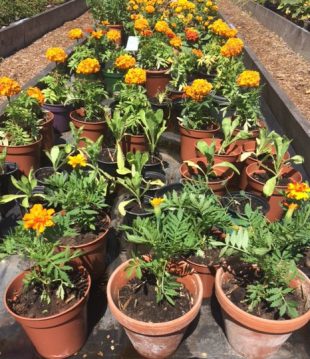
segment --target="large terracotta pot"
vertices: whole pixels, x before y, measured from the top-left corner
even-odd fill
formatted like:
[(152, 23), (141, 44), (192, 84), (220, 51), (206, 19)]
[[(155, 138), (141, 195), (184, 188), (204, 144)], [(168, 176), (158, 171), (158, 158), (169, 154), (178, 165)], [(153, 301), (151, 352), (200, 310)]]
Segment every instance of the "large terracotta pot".
[(50, 111), (49, 113), (48, 111), (46, 120), (43, 124), (41, 130), (42, 138), (43, 136), (42, 143), (42, 150), (46, 151), (50, 151), (51, 149), (54, 145), (54, 127), (53, 129), (54, 116)]
[[(225, 194), (234, 175), (234, 172), (230, 168), (226, 167), (217, 167), (213, 170), (217, 176), (222, 178), (222, 180), (209, 182), (207, 184), (208, 186), (216, 195), (221, 196)], [(194, 181), (196, 180), (192, 178), (192, 174), (200, 174), (196, 168), (190, 168), (186, 163), (182, 163), (179, 170), (182, 177), (187, 180)], [(201, 167), (207, 163), (206, 157), (200, 157), (198, 158), (194, 158), (189, 160), (197, 164)], [(215, 160), (215, 162), (219, 163), (219, 160)]]
[(116, 319), (124, 328), (129, 338), (137, 352), (141, 355), (146, 358), (154, 359), (167, 358), (176, 350), (182, 339), (187, 328), (197, 315), (200, 309), (202, 301), (203, 290), (201, 281), (198, 275), (194, 274), (185, 276), (178, 279), (178, 281), (184, 284), (191, 294), (193, 298), (193, 307), (184, 315), (174, 320), (162, 323), (151, 323), (139, 321), (126, 316), (117, 306), (119, 291), (130, 279), (134, 278), (135, 274), (134, 272), (129, 277), (125, 270), (128, 266), (129, 260), (119, 266), (112, 274), (108, 282), (107, 291), (108, 305), (113, 315)]
[[(310, 318), (310, 310), (301, 316), (294, 319), (286, 320), (270, 320), (261, 318), (250, 314), (240, 309), (227, 298), (222, 288), (224, 284), (233, 277), (227, 272), (225, 273), (221, 267), (217, 272), (215, 282), (215, 290), (216, 296), (221, 307), (224, 320), (226, 335), (230, 344), (236, 352), (249, 359), (264, 359), (277, 352), (280, 347), (289, 337), (292, 333), (307, 324)], [(305, 297), (310, 296), (310, 280), (300, 271), (301, 278), (294, 281), (296, 286), (302, 284)]]
[(6, 147), (7, 151), (6, 161), (16, 163), (21, 173), (27, 176), (32, 168), (35, 170), (40, 167), (40, 156), (41, 152), (42, 136), (39, 140), (31, 144), (22, 146), (0, 146), (0, 152), (2, 152)]
[(167, 74), (168, 69), (164, 69), (166, 70), (146, 70), (146, 86), (147, 96), (151, 98), (156, 96), (159, 93), (165, 91), (166, 87), (168, 84), (170, 80), (170, 76), (171, 75)]
[[(266, 123), (262, 120), (261, 119), (257, 121), (258, 125), (258, 128), (253, 130), (249, 131), (249, 138), (245, 139), (241, 139), (237, 140), (237, 142), (239, 145), (243, 145), (247, 143), (248, 141), (253, 140), (254, 140), (259, 137), (259, 132), (261, 128), (265, 128), (266, 127)], [(240, 131), (241, 130), (237, 129), (232, 133), (235, 135), (237, 135)]]
[(70, 107), (66, 106), (62, 104), (45, 104), (41, 107), (46, 110), (54, 114), (54, 119), (53, 126), (56, 131), (56, 132), (61, 133), (68, 131), (69, 131), (69, 119)]
[(121, 46), (123, 42), (123, 25), (117, 25), (119, 24), (114, 25), (110, 24), (112, 25), (107, 25), (107, 27), (109, 30), (113, 30), (111, 29), (118, 31), (120, 34), (121, 35), (120, 40), (119, 40), (115, 43), (119, 46)]
[(10, 283), (5, 293), (4, 302), (6, 309), (22, 327), (37, 351), (42, 357), (54, 359), (59, 358), (66, 358), (78, 352), (85, 342), (87, 337), (87, 304), (91, 283), (90, 275), (88, 275), (88, 285), (84, 295), (75, 305), (63, 312), (52, 316), (41, 318), (32, 318), (22, 317), (14, 313), (9, 307), (7, 301), (12, 298), (21, 291), (23, 284), (23, 278), (27, 272), (22, 272)]
[(219, 133), (220, 127), (216, 124), (214, 124), (214, 128), (209, 130), (193, 130), (187, 129), (181, 125), (179, 125), (180, 138), (181, 144), (180, 156), (182, 161), (190, 160), (196, 156), (196, 144), (198, 140), (209, 138), (213, 138)]
[(125, 154), (129, 152), (133, 152), (134, 153), (138, 151), (141, 152), (147, 152), (148, 148), (146, 139), (144, 135), (136, 135), (126, 134), (123, 139), (122, 142), (123, 151)]
[[(284, 199), (283, 192), (286, 190), (287, 186), (280, 185), (276, 186), (273, 194), (269, 197), (268, 202), (270, 208), (266, 215), (267, 219), (268, 219), (272, 222), (276, 221), (282, 218), (283, 213), (283, 209), (281, 204)], [(253, 163), (246, 167), (247, 183), (248, 181), (247, 189), (251, 192), (258, 195), (263, 196), (263, 190), (264, 184), (253, 177), (254, 173), (264, 173), (267, 171), (261, 168), (258, 162), (257, 163)], [(295, 182), (299, 183), (302, 182), (302, 177), (301, 173), (297, 171), (292, 167), (284, 167), (282, 171), (282, 175), (288, 175), (290, 182)]]

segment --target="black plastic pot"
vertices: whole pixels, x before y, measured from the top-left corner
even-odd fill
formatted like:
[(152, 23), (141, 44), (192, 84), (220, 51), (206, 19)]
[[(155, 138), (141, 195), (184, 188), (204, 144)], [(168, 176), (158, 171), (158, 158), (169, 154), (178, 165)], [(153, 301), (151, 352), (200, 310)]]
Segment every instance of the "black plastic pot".
[[(144, 179), (148, 181), (159, 180), (166, 184), (166, 175), (158, 172), (154, 172), (148, 171), (150, 172), (145, 172), (143, 175)], [(158, 189), (160, 189), (157, 187), (152, 187), (146, 192), (146, 196), (148, 196), (152, 198), (154, 198)]]
[(34, 172), (34, 176), (40, 186), (45, 186), (44, 180), (49, 178), (49, 177), (55, 173), (53, 167), (41, 167)]
[(156, 156), (151, 156), (150, 161), (146, 164), (144, 166), (143, 170), (143, 174), (147, 173), (148, 172), (156, 172), (164, 175), (165, 174), (164, 167), (162, 159), (160, 155)]
[[(118, 176), (117, 171), (117, 162), (112, 160), (113, 157), (114, 159), (115, 153), (115, 149), (109, 148), (104, 148), (101, 152), (98, 162), (99, 168), (108, 174), (113, 177), (117, 177)], [(110, 152), (111, 158), (109, 155)]]
[[(136, 206), (136, 202), (133, 202), (129, 204), (126, 208), (126, 215), (124, 219), (124, 223), (129, 226), (131, 226), (134, 220), (138, 217), (149, 217), (153, 215), (152, 211), (152, 207), (150, 203), (151, 198), (147, 196), (145, 196), (142, 201), (143, 203), (143, 207), (141, 210), (140, 207), (137, 211)], [(132, 198), (130, 197), (129, 196), (128, 200)]]
[(18, 173), (18, 167), (16, 163), (10, 162), (5, 162), (4, 167), (4, 173), (0, 175), (0, 195), (4, 195), (12, 193), (13, 190), (11, 180), (11, 176), (12, 176), (16, 177)]
[(165, 195), (172, 194), (173, 192), (174, 191), (178, 193), (183, 191), (184, 186), (182, 183), (178, 182), (174, 183), (172, 183), (164, 186), (156, 191), (155, 197), (162, 197)]

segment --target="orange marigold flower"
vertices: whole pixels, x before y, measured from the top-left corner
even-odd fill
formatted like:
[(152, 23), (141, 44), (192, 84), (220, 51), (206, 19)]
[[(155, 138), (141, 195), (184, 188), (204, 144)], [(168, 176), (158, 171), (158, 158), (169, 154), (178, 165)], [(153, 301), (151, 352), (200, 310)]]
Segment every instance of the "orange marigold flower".
[(155, 12), (155, 7), (152, 5), (148, 5), (145, 7), (145, 11), (150, 14), (151, 14)]
[(105, 20), (100, 23), (104, 26), (106, 26), (110, 24), (108, 20)]
[(178, 36), (173, 37), (170, 41), (170, 45), (176, 48), (180, 48), (182, 45), (182, 39)]
[(43, 233), (46, 228), (54, 226), (54, 223), (52, 217), (55, 212), (54, 209), (47, 209), (43, 208), (42, 204), (35, 204), (30, 210), (30, 212), (25, 214), (23, 218), (23, 220), (24, 228), (28, 229), (32, 229), (38, 232), (39, 233)]
[(192, 53), (198, 57), (199, 58), (200, 58), (204, 55), (203, 54), (202, 50), (198, 49), (192, 49)]
[(104, 34), (103, 30), (99, 30), (97, 31), (92, 31), (90, 36), (93, 38), (98, 39), (102, 38), (102, 37)]
[(199, 34), (198, 31), (193, 28), (188, 28), (186, 29), (185, 30), (185, 36), (188, 41), (196, 42), (199, 38)]
[(156, 31), (161, 33), (165, 33), (169, 30), (169, 26), (167, 22), (162, 20), (158, 21), (157, 22), (155, 25), (155, 29)]
[(141, 85), (145, 83), (146, 81), (146, 72), (144, 69), (138, 68), (131, 68), (133, 69), (129, 69), (129, 70), (125, 76), (125, 83), (128, 84), (132, 84)]
[(119, 69), (123, 70), (127, 70), (134, 67), (136, 63), (136, 59), (133, 56), (126, 54), (118, 57), (115, 62), (115, 66)]
[(87, 75), (96, 73), (100, 71), (100, 65), (98, 60), (94, 58), (89, 58), (82, 60), (78, 65), (76, 71), (79, 74), (83, 74)]
[(67, 57), (68, 57), (66, 53), (62, 48), (56, 47), (54, 48), (49, 48), (46, 52), (46, 58), (50, 61), (52, 61), (58, 63), (62, 63), (66, 61)]
[(258, 87), (260, 84), (260, 75), (258, 71), (245, 70), (238, 76), (236, 81), (239, 87)]
[(209, 29), (214, 33), (217, 35), (224, 37), (229, 38), (235, 37), (237, 34), (237, 30), (235, 29), (230, 28), (227, 23), (220, 19), (218, 19), (210, 25), (209, 24)]
[(37, 87), (29, 87), (27, 91), (27, 95), (37, 100), (40, 105), (42, 105), (44, 103), (45, 99), (44, 95), (41, 90)]
[(145, 37), (149, 37), (153, 35), (153, 32), (149, 29), (145, 29), (147, 30), (142, 30), (144, 31), (140, 32), (140, 35)]
[(175, 37), (176, 37), (176, 35), (173, 31), (173, 29), (172, 31), (169, 27), (165, 33), (166, 36), (171, 39)]
[(108, 40), (112, 42), (118, 43), (117, 42), (121, 40), (121, 35), (119, 31), (112, 29), (108, 31), (106, 35)]
[(310, 198), (310, 188), (308, 184), (304, 182), (302, 183), (289, 183), (287, 187), (286, 193), (286, 197), (290, 199), (293, 199), (298, 201), (303, 200), (309, 200)]
[(193, 81), (192, 85), (188, 86), (185, 86), (184, 89), (185, 95), (195, 101), (201, 102), (211, 91), (213, 87), (211, 83), (210, 84), (207, 80), (201, 79), (197, 79)]
[(73, 40), (77, 40), (82, 38), (83, 36), (83, 31), (79, 28), (73, 28), (75, 29), (71, 29), (68, 33), (68, 37)]
[(81, 154), (79, 154), (75, 156), (69, 156), (68, 159), (68, 164), (74, 168), (78, 167), (84, 167), (88, 164), (87, 163), (86, 159), (84, 155), (80, 153)]
[(136, 30), (140, 32), (143, 31), (147, 30), (149, 28), (149, 24), (148, 20), (142, 17), (143, 18), (140, 18), (136, 19), (134, 23), (134, 27)]
[(244, 44), (242, 40), (238, 38), (230, 38), (232, 39), (228, 39), (226, 43), (222, 46), (220, 51), (222, 56), (227, 57), (233, 57), (238, 56), (242, 53), (244, 46)]
[(5, 96), (10, 97), (18, 94), (21, 90), (21, 88), (18, 82), (8, 77), (0, 77), (0, 96)]

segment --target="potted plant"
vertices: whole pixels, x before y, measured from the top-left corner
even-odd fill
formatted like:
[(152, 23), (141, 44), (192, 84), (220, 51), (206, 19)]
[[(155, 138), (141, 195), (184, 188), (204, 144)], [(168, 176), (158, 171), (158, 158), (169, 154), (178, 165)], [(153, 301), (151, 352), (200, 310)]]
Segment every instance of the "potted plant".
[[(170, 356), (177, 348), (183, 337), (187, 327), (191, 323), (198, 313), (202, 302), (202, 285), (199, 276), (195, 274), (182, 275), (182, 267), (177, 263), (181, 254), (198, 246), (201, 240), (195, 229), (195, 219), (191, 217), (181, 208), (176, 212), (172, 211), (160, 213), (160, 204), (163, 199), (155, 198), (152, 203), (155, 209), (156, 216), (148, 218), (137, 218), (133, 223), (132, 227), (126, 227), (127, 240), (133, 243), (150, 245), (151, 250), (148, 256), (136, 257), (122, 264), (114, 271), (109, 280), (107, 290), (109, 308), (116, 319), (124, 328), (136, 351), (141, 355), (148, 358), (161, 358)], [(142, 315), (138, 308), (143, 308), (145, 306), (150, 308)], [(135, 303), (138, 311), (133, 308)], [(149, 292), (149, 296), (144, 295)]]
[(21, 325), (37, 351), (43, 357), (65, 357), (73, 355), (81, 348), (87, 338), (87, 303), (91, 282), (90, 277), (84, 268), (73, 266), (72, 261), (80, 254), (67, 249), (59, 252), (57, 248), (59, 236), (67, 234), (69, 221), (64, 219), (61, 214), (55, 215), (53, 209), (44, 209), (41, 204), (36, 204), (24, 216), (22, 221), (4, 240), (0, 247), (0, 254), (1, 258), (16, 254), (22, 256), (30, 261), (31, 267), (14, 278), (7, 288), (4, 297), (4, 304), (6, 309), (15, 320)]
[(188, 160), (195, 157), (195, 147), (197, 140), (209, 137), (214, 137), (219, 131), (219, 126), (216, 119), (217, 111), (211, 96), (208, 96), (212, 89), (212, 85), (207, 80), (201, 79), (196, 79), (191, 85), (184, 88), (186, 96), (185, 101), (181, 104), (182, 108), (181, 117), (179, 118), (180, 124), (181, 148), (181, 152), (180, 156), (182, 161)]
[(170, 97), (169, 93), (168, 93), (167, 89), (164, 91), (159, 93), (153, 98), (149, 98), (149, 101), (153, 110), (156, 111), (160, 109), (163, 110), (164, 119), (167, 121), (167, 129), (169, 130), (173, 130), (175, 126), (172, 115), (173, 102), (174, 102)]
[(2, 152), (0, 154), (0, 196), (9, 194), (10, 190), (10, 176), (16, 176), (18, 168), (16, 164), (17, 163), (7, 162), (6, 159), (7, 151), (5, 147)]

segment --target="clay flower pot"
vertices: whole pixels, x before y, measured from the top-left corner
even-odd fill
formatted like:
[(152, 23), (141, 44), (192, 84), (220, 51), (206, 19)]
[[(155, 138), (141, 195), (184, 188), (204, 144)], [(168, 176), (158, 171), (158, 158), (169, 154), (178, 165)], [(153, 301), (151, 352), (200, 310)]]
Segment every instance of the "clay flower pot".
[(46, 110), (54, 114), (54, 119), (53, 126), (56, 131), (56, 132), (61, 133), (68, 131), (69, 131), (69, 119), (70, 107), (62, 105), (63, 104), (45, 104), (41, 107)]
[(170, 75), (167, 73), (168, 69), (163, 69), (165, 70), (146, 70), (146, 82), (145, 87), (146, 85), (147, 96), (151, 98), (156, 96), (159, 93), (165, 91), (166, 87), (168, 84), (170, 80)]
[(42, 141), (42, 150), (46, 151), (50, 151), (51, 149), (54, 145), (54, 127), (53, 129), (54, 115), (50, 112), (48, 112), (46, 117), (46, 121), (42, 124), (41, 133), (43, 138)]
[[(259, 128), (249, 131), (249, 133), (250, 137), (246, 139), (241, 139), (237, 140), (237, 143), (240, 145), (244, 145), (249, 142), (249, 141), (254, 140), (259, 137), (259, 132), (261, 128), (266, 128), (266, 125), (264, 121), (260, 119), (257, 121), (258, 127)], [(235, 129), (233, 133), (235, 135), (237, 135), (240, 131), (240, 129)]]
[(125, 135), (122, 141), (122, 145), (124, 154), (127, 154), (128, 152), (132, 152), (134, 153), (138, 151), (141, 152), (147, 152), (148, 148), (146, 139), (144, 135), (139, 135), (125, 134)]
[[(304, 314), (296, 318), (287, 320), (273, 320), (261, 318), (250, 314), (240, 309), (227, 298), (222, 288), (224, 283), (231, 279), (232, 275), (226, 272), (226, 274), (221, 267), (217, 272), (215, 282), (215, 290), (216, 296), (221, 307), (225, 326), (225, 330), (228, 341), (235, 351), (240, 354), (249, 359), (264, 359), (277, 352), (280, 347), (289, 337), (292, 333), (307, 324), (310, 318), (310, 310)], [(310, 296), (310, 280), (300, 271), (301, 278), (296, 280), (298, 284), (303, 286), (303, 290), (305, 297)]]
[(7, 151), (6, 161), (16, 163), (21, 173), (27, 176), (32, 168), (35, 170), (39, 168), (40, 162), (41, 147), (42, 141), (42, 135), (41, 138), (35, 142), (27, 145), (19, 146), (0, 146), (0, 154), (6, 147)]
[(187, 129), (180, 124), (179, 128), (181, 144), (181, 149), (180, 156), (182, 161), (190, 160), (196, 156), (196, 145), (197, 141), (203, 139), (208, 138), (212, 138), (218, 134), (220, 129), (219, 125), (213, 123), (213, 128), (210, 128), (210, 130), (193, 130)]
[[(217, 177), (221, 177), (221, 180), (211, 181), (207, 183), (208, 186), (216, 195), (221, 196), (225, 194), (230, 182), (234, 176), (234, 172), (230, 168), (226, 167), (215, 167), (214, 171)], [(196, 180), (191, 176), (200, 174), (202, 173), (195, 168), (189, 167), (186, 163), (182, 163), (179, 170), (182, 177), (187, 180), (194, 181)], [(203, 168), (203, 165), (206, 165), (207, 161), (205, 157), (198, 157), (200, 158), (189, 159)], [(216, 160), (214, 161), (218, 163), (222, 161)]]
[(23, 285), (23, 279), (27, 272), (21, 272), (9, 285), (5, 293), (4, 302), (6, 309), (15, 320), (20, 324), (34, 346), (37, 352), (44, 358), (66, 358), (78, 352), (85, 342), (87, 337), (87, 304), (91, 283), (90, 277), (88, 274), (88, 285), (84, 295), (81, 299), (70, 308), (58, 314), (52, 316), (40, 318), (29, 318), (20, 316), (14, 313), (8, 306), (8, 300), (14, 297), (17, 293), (21, 292)]
[[(276, 221), (282, 218), (283, 213), (283, 209), (281, 206), (281, 204), (284, 199), (283, 193), (287, 187), (285, 184), (276, 186), (273, 194), (269, 197), (268, 202), (270, 208), (266, 215), (267, 219), (268, 219), (272, 222)], [(254, 174), (260, 174), (266, 173), (266, 170), (262, 169), (257, 161), (257, 163), (253, 163), (246, 167), (247, 183), (248, 181), (247, 189), (251, 192), (258, 195), (263, 196), (263, 188), (265, 183), (263, 183), (253, 177)], [(282, 175), (286, 175), (291, 183), (292, 182), (302, 183), (302, 177), (301, 173), (297, 171), (292, 167), (284, 167), (282, 171)]]
[(184, 284), (191, 294), (193, 298), (193, 307), (184, 315), (174, 320), (162, 323), (151, 323), (139, 321), (129, 317), (122, 312), (117, 306), (119, 291), (130, 279), (134, 278), (135, 272), (129, 277), (125, 270), (128, 266), (129, 260), (118, 266), (112, 274), (108, 282), (107, 291), (108, 304), (111, 311), (116, 320), (123, 326), (136, 351), (141, 355), (146, 358), (156, 359), (165, 358), (174, 353), (181, 341), (187, 328), (197, 315), (200, 309), (202, 301), (203, 290), (201, 281), (198, 275), (194, 274), (181, 277), (177, 280)]

